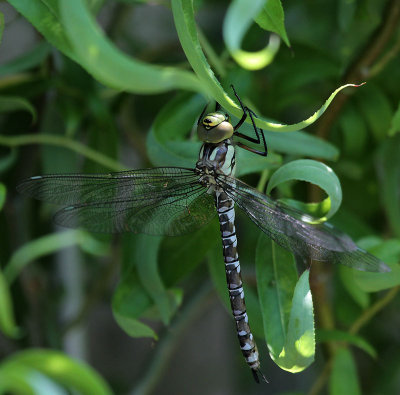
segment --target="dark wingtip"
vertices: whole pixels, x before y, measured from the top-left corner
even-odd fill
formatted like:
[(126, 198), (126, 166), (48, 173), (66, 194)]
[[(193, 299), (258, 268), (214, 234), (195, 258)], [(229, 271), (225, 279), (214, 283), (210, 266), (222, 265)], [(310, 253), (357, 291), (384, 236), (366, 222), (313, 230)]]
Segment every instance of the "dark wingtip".
[(260, 382), (260, 380), (258, 375), (262, 376), (261, 377), (263, 382), (268, 383), (269, 383), (264, 374), (258, 369), (252, 369), (252, 373), (255, 381), (259, 384)]

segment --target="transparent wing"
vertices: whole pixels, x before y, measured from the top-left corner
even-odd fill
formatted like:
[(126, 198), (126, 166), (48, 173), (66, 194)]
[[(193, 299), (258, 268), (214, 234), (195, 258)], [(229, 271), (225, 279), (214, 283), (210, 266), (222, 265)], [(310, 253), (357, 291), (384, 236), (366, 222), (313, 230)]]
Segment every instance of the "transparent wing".
[(21, 193), (47, 202), (66, 206), (55, 214), (55, 222), (66, 227), (82, 227), (94, 232), (112, 233), (129, 232), (157, 235), (179, 235), (191, 232), (210, 221), (215, 214), (214, 201), (213, 196), (206, 193), (206, 189), (198, 183), (198, 177), (192, 169), (170, 167), (158, 168), (120, 172), (107, 174), (79, 174), (49, 175), (33, 177), (22, 182), (16, 189)]
[(383, 272), (390, 271), (389, 267), (380, 260), (357, 246), (348, 235), (338, 230), (328, 223), (314, 225), (306, 222), (312, 222), (313, 218), (295, 209), (277, 202), (237, 179), (218, 175), (217, 182), (235, 202), (250, 218), (257, 226), (279, 245), (291, 251), (298, 256), (310, 258), (314, 260), (342, 264), (360, 270), (374, 272)]

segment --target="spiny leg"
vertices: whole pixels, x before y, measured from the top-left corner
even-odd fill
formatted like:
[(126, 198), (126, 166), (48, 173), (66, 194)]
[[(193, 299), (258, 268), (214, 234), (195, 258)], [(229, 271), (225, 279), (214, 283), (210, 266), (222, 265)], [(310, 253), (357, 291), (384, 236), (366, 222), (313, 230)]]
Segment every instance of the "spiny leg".
[[(260, 144), (262, 140), (262, 142), (264, 147), (264, 151), (258, 150), (250, 147), (238, 141), (238, 146), (256, 154), (263, 156), (268, 156), (268, 151), (267, 146), (264, 134), (261, 128), (257, 129), (254, 119), (254, 117), (257, 117), (253, 111), (243, 104), (233, 85), (231, 85), (235, 95), (238, 100), (243, 112), (243, 116), (239, 121), (234, 127), (235, 132), (234, 135), (256, 144)], [(242, 125), (247, 118), (247, 114), (249, 115), (257, 138), (253, 138), (237, 131)], [(259, 138), (261, 134), (261, 139)]]

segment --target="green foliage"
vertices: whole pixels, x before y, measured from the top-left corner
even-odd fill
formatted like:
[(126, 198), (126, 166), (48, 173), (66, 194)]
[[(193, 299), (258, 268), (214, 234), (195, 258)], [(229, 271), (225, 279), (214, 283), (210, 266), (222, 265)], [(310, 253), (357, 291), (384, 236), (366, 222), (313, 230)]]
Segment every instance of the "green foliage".
[[(218, 101), (236, 123), (243, 114), (229, 85), (233, 84), (244, 102), (257, 114), (256, 125), (264, 129), (269, 152), (266, 158), (237, 148), (238, 177), (323, 221), (327, 218), (357, 241), (358, 245), (384, 260), (392, 268), (390, 273), (367, 273), (320, 263), (305, 269), (302, 261), (277, 246), (239, 214), (237, 230), (248, 316), (265, 367), (267, 351), (275, 364), (265, 368), (265, 375), (275, 383), (274, 368), (297, 374), (318, 360), (300, 388), (287, 372), (279, 382), (280, 393), (318, 393), (325, 384), (331, 394), (374, 394), (380, 387), (397, 394), (400, 363), (395, 355), (398, 312), (391, 303), (400, 288), (400, 157), (398, 37), (400, 23), (389, 24), (391, 12), (384, 12), (383, 5), (394, 8), (394, 2), (344, 1), (311, 2), (282, 2), (278, 0), (191, 1), (9, 0), (6, 13), (0, 13), (0, 44), (6, 48), (17, 47), (10, 33), (15, 20), (27, 20), (39, 34), (28, 36), (30, 41), (0, 65), (0, 330), (6, 342), (0, 367), (0, 393), (56, 393), (109, 394), (112, 390), (93, 369), (70, 358), (64, 345), (76, 326), (94, 341), (78, 342), (74, 346), (96, 362), (116, 393), (189, 393), (196, 387), (202, 392), (257, 393), (235, 344), (233, 323), (224, 326), (223, 340), (212, 330), (210, 282), (229, 313), (230, 307), (222, 258), (218, 222), (214, 220), (192, 234), (172, 238), (131, 235), (116, 237), (90, 234), (82, 230), (55, 231), (51, 224), (52, 207), (17, 196), (15, 186), (22, 178), (42, 173), (73, 172), (104, 172), (152, 166), (194, 167), (201, 144), (195, 135), (196, 121), (204, 106)], [(104, 330), (97, 321), (87, 325), (96, 304), (103, 303), (109, 312), (111, 299), (113, 325), (133, 338), (145, 337), (161, 341), (151, 350), (131, 352), (126, 339), (118, 363), (108, 355), (104, 339), (94, 336)], [(185, 337), (191, 336), (190, 344), (201, 344), (200, 336), (207, 337), (200, 354), (207, 362), (198, 366), (199, 354), (191, 354)], [(212, 350), (227, 358), (207, 372)], [(107, 324), (104, 328), (114, 353), (123, 334), (108, 336)], [(182, 343), (186, 359), (175, 361), (171, 351)], [(169, 390), (167, 379), (175, 364), (179, 367), (179, 380), (171, 379), (173, 390)], [(254, 133), (249, 119), (239, 130), (246, 134)], [(216, 384), (208, 376), (218, 377), (218, 388), (202, 387), (208, 382)], [(379, 26), (386, 27), (386, 36), (379, 42)], [(223, 366), (233, 370), (225, 383)], [(121, 267), (116, 287), (114, 267)], [(128, 375), (122, 378), (123, 366), (130, 366)], [(34, 348), (39, 343), (56, 351)], [(353, 356), (351, 346), (364, 351)], [(9, 17), (14, 8), (21, 16)]]

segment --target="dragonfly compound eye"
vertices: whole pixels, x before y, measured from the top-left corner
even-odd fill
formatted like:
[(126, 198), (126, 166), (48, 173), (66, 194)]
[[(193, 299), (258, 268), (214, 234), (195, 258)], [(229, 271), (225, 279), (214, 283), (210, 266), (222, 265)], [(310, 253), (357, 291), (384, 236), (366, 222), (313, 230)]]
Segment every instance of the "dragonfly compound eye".
[(197, 130), (198, 136), (201, 141), (211, 143), (217, 143), (229, 138), (233, 135), (234, 130), (232, 125), (226, 115), (218, 112), (207, 114), (199, 124)]

